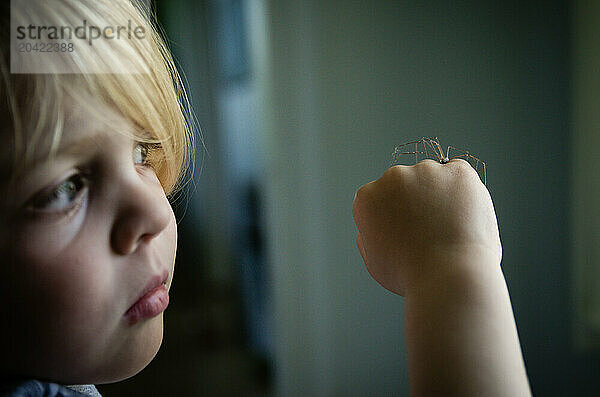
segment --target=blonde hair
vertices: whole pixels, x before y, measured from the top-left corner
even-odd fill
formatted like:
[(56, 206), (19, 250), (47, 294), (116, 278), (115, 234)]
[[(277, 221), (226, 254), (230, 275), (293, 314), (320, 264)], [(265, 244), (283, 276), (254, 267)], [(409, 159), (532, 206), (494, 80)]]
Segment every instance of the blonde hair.
[[(171, 195), (182, 186), (182, 174), (191, 163), (194, 131), (193, 117), (186, 91), (169, 50), (159, 34), (155, 18), (144, 3), (133, 0), (76, 0), (33, 1), (27, 0), (19, 14), (13, 11), (12, 18), (22, 18), (25, 26), (34, 18), (42, 18), (40, 23), (57, 26), (74, 26), (84, 20), (97, 26), (128, 21), (144, 28), (145, 40), (123, 39), (78, 46), (77, 51), (70, 56), (69, 73), (60, 72), (41, 74), (11, 74), (9, 70), (7, 42), (9, 37), (2, 37), (0, 60), (0, 120), (9, 120), (1, 127), (12, 136), (13, 150), (12, 163), (13, 173), (26, 166), (38, 153), (40, 140), (50, 138), (49, 150), (45, 155), (52, 156), (61, 140), (69, 99), (86, 107), (85, 97), (90, 95), (111, 106), (138, 126), (140, 130), (134, 138), (140, 141), (156, 144), (148, 156), (166, 193)], [(88, 106), (88, 111), (98, 111), (92, 106)], [(105, 73), (106, 67), (112, 67), (111, 72)], [(59, 68), (65, 65), (53, 65)]]

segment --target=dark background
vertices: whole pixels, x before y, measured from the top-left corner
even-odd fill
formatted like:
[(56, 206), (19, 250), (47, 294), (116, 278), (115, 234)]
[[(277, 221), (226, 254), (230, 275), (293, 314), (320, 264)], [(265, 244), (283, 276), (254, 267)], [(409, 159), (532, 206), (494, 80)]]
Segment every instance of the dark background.
[(139, 375), (119, 384), (100, 387), (105, 395), (386, 395), (408, 391), (402, 329), (402, 301), (371, 282), (356, 251), (350, 209), (354, 190), (383, 173), (394, 145), (423, 136), (439, 136), (442, 143), (471, 149), (488, 164), (488, 186), (496, 208), (504, 251), (503, 267), (511, 297), (534, 396), (591, 396), (600, 394), (600, 357), (597, 351), (574, 349), (574, 302), (572, 279), (570, 202), (571, 176), (571, 90), (573, 31), (577, 1), (421, 1), (408, 4), (392, 1), (159, 1), (155, 6), (188, 83), (207, 151), (199, 146), (194, 190), (176, 207), (180, 218), (180, 243), (171, 305), (167, 311), (165, 342), (155, 361)]

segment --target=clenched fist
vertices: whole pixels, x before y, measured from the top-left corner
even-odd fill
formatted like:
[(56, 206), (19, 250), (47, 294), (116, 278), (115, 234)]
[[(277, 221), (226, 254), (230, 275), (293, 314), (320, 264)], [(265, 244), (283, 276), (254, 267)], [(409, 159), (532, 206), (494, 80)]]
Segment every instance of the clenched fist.
[(429, 278), (447, 275), (457, 271), (462, 271), (476, 260), (480, 263), (493, 264), (499, 266), (502, 252), (495, 213), (490, 196), (475, 170), (464, 160), (456, 159), (444, 164), (431, 160), (425, 160), (413, 166), (396, 166), (388, 169), (381, 178), (365, 185), (358, 190), (353, 203), (353, 216), (358, 229), (357, 242), (359, 250), (371, 276), (386, 289), (404, 296), (413, 288), (417, 288)]

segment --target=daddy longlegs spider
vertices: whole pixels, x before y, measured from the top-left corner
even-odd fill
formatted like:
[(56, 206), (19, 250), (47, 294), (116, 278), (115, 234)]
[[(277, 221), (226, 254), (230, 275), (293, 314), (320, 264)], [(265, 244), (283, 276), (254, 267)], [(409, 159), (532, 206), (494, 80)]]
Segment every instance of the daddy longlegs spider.
[[(468, 151), (451, 146), (448, 146), (445, 152), (442, 148), (437, 137), (422, 137), (422, 138), (396, 146), (392, 155), (391, 167), (400, 163), (400, 157), (404, 155), (415, 155), (415, 165), (419, 160), (419, 155), (435, 160), (442, 164), (447, 164), (451, 159), (462, 158), (469, 162), (478, 173), (480, 173), (480, 163), (482, 169), (483, 177), (483, 181), (485, 185), (487, 184), (486, 163), (469, 153)], [(450, 155), (451, 150), (460, 154)], [(414, 144), (414, 151), (412, 149)]]

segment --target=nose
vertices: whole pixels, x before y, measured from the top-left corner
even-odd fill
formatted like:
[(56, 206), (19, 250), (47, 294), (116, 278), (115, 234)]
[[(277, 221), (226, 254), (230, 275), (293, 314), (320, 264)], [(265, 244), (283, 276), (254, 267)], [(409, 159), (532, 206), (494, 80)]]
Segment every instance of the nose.
[(156, 176), (152, 173), (143, 177), (132, 179), (121, 185), (120, 191), (118, 195), (120, 201), (111, 233), (111, 247), (118, 255), (127, 255), (136, 251), (140, 245), (148, 244), (164, 230), (173, 219), (172, 209)]

